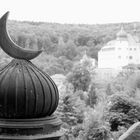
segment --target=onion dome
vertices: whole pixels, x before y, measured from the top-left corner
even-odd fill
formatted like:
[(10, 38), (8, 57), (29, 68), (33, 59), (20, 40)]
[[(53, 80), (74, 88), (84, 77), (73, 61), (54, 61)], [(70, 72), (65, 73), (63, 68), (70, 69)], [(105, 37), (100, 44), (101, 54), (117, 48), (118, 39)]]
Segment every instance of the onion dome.
[(36, 51), (24, 49), (14, 43), (10, 38), (7, 32), (6, 27), (6, 22), (8, 14), (7, 12), (0, 20), (0, 31), (3, 35), (0, 35), (0, 45), (3, 50), (9, 55), (14, 58), (9, 64), (0, 71), (0, 118), (9, 119), (22, 119), (39, 118), (49, 116), (55, 111), (58, 105), (59, 96), (57, 87), (49, 75), (48, 75), (41, 70), (39, 69), (31, 62), (29, 60), (34, 58), (38, 56), (39, 55), (41, 51)]
[(10, 64), (1, 70), (0, 75), (0, 117), (3, 118), (34, 118), (48, 116), (52, 114), (55, 110), (58, 104), (58, 92), (57, 88), (55, 84), (49, 76), (40, 70), (33, 64), (29, 61), (23, 60), (13, 59)]
[(127, 34), (124, 29), (122, 25), (121, 28), (121, 30), (117, 33), (117, 37), (120, 38), (127, 38)]

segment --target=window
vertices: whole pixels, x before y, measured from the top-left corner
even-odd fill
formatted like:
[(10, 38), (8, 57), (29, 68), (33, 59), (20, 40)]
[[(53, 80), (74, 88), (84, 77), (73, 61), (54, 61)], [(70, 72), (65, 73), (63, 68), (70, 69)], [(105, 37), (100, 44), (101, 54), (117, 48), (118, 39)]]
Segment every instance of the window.
[(129, 59), (132, 59), (134, 57), (130, 56), (129, 55)]
[(129, 49), (132, 50), (132, 48)]
[(136, 50), (136, 48), (133, 49)]
[(118, 56), (119, 59), (121, 59), (121, 56)]

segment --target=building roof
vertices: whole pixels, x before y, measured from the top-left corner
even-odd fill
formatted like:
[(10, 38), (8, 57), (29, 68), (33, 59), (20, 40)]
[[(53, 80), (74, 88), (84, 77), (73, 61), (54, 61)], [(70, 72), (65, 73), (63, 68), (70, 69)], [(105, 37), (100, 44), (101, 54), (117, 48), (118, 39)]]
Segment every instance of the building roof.
[(117, 38), (127, 38), (127, 34), (126, 31), (125, 31), (123, 26), (121, 26), (121, 28), (119, 32), (117, 34)]
[(139, 41), (138, 36), (134, 35), (134, 36), (130, 34), (125, 31), (123, 26), (122, 25), (120, 30), (116, 35), (117, 38), (114, 40), (109, 41), (101, 50), (107, 49), (106, 50), (112, 49), (112, 50), (121, 46), (126, 46), (124, 47), (131, 46), (140, 46), (140, 42)]

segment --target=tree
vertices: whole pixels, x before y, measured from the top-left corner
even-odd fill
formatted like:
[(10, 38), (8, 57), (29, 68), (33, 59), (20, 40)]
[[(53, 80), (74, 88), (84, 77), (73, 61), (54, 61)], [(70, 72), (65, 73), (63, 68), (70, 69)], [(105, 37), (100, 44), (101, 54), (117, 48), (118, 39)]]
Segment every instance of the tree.
[(123, 127), (122, 126), (128, 129), (131, 125), (138, 121), (140, 121), (140, 105), (135, 99), (128, 97), (130, 96), (124, 95), (112, 95), (108, 100), (107, 109), (105, 115), (106, 121), (108, 121), (109, 122), (111, 131), (119, 131), (119, 127)]
[(105, 121), (104, 118), (104, 110), (106, 105), (106, 101), (102, 101), (98, 102), (95, 106), (94, 109), (89, 107), (89, 108), (86, 109), (85, 114), (84, 122), (83, 124), (85, 135), (86, 140), (110, 140), (111, 136), (108, 125)]
[(18, 36), (18, 45), (24, 48), (26, 44), (27, 36), (23, 33), (19, 35)]
[(57, 52), (56, 50), (56, 53), (54, 55), (58, 57), (63, 56), (65, 56), (67, 59), (72, 60), (77, 56), (77, 52), (76, 45), (72, 42), (74, 41), (70, 40), (66, 43), (62, 42), (62, 38), (60, 43), (59, 41)]
[(109, 129), (108, 131), (106, 127), (97, 128), (97, 129), (91, 127), (87, 132), (86, 135), (87, 140), (111, 140), (111, 139), (110, 136), (111, 138), (110, 134)]
[(61, 56), (58, 58), (58, 62), (61, 66), (61, 69), (62, 67), (65, 73), (63, 74), (66, 74), (72, 70), (73, 66), (73, 62), (65, 57), (66, 56)]
[(93, 82), (89, 89), (88, 94), (88, 103), (87, 104), (91, 107), (93, 108), (94, 106), (97, 102), (98, 96), (97, 98), (96, 88), (96, 84), (94, 83)]
[(57, 112), (60, 116), (60, 117), (64, 123), (68, 124), (69, 126), (70, 127), (75, 126), (79, 124), (82, 124), (84, 115), (85, 105), (86, 107), (84, 100), (82, 100), (80, 99), (80, 95), (75, 93), (73, 90), (72, 85), (68, 83), (67, 84), (65, 94), (62, 94), (64, 95), (60, 97), (60, 102), (58, 107)]
[(71, 73), (70, 72), (67, 76), (68, 81), (73, 84), (75, 92), (77, 90), (80, 90), (87, 91), (89, 87), (91, 81), (91, 77), (89, 71), (79, 63), (75, 65)]
[(64, 74), (65, 72), (60, 63), (59, 63), (57, 58), (52, 55), (46, 55), (46, 53), (43, 53), (36, 59), (32, 61), (35, 62), (38, 67), (47, 73), (51, 75), (58, 74)]

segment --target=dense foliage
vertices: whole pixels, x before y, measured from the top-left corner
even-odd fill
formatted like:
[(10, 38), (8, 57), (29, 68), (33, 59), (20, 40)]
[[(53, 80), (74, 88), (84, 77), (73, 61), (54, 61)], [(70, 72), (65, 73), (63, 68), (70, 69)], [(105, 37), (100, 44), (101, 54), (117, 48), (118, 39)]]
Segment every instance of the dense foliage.
[[(60, 99), (58, 108), (55, 114), (59, 115), (63, 123), (62, 127), (65, 132), (65, 136), (61, 139), (78, 140), (117, 140), (121, 134), (125, 132), (132, 124), (140, 120), (140, 83), (139, 66), (133, 65), (126, 66), (124, 70), (118, 74), (115, 78), (105, 80), (101, 79), (97, 76), (95, 71), (96, 67), (92, 67), (91, 62), (87, 60), (87, 61), (82, 64), (80, 60), (86, 50), (87, 55), (97, 60), (97, 53), (104, 44), (113, 39), (120, 28), (120, 24), (92, 25), (78, 25), (66, 24), (25, 22), (9, 21), (8, 26), (9, 32), (13, 40), (20, 46), (32, 49), (39, 49), (43, 48), (44, 52), (37, 58), (32, 61), (34, 63), (41, 69), (50, 75), (61, 74), (65, 75), (66, 79), (63, 83), (62, 88), (59, 88), (60, 95)], [(6, 65), (10, 60), (9, 56), (8, 56), (1, 51), (0, 69), (1, 68)], [(133, 23), (125, 23), (126, 32), (127, 31), (133, 34)], [(140, 37), (140, 24), (136, 22), (137, 26), (137, 33)]]
[(111, 129), (111, 131), (118, 131), (119, 129), (119, 127), (123, 127), (128, 128), (134, 123), (140, 120), (140, 103), (136, 102), (133, 98), (131, 98), (128, 96), (127, 96), (114, 95), (110, 97), (110, 104), (108, 110), (107, 118), (109, 121)]
[(74, 87), (75, 92), (76, 90), (80, 90), (87, 91), (89, 87), (91, 80), (90, 72), (84, 67), (79, 63), (77, 64), (73, 67), (73, 69), (69, 74), (67, 77), (68, 77), (67, 80), (68, 78), (68, 82), (72, 83), (72, 84)]
[[(100, 24), (94, 25), (88, 25), (80, 24), (78, 25), (70, 24), (46, 23), (38, 22), (27, 22), (9, 21), (8, 24), (8, 28), (11, 36), (14, 41), (21, 46), (33, 49), (35, 48), (38, 49), (43, 48), (47, 53), (48, 54), (55, 54), (55, 56), (65, 56), (69, 59), (73, 59), (77, 56), (77, 52), (80, 53), (82, 48), (86, 46), (87, 51), (90, 56), (97, 59), (97, 53), (100, 48), (106, 43), (111, 40), (115, 38), (116, 34), (120, 29), (120, 24), (110, 24), (98, 25)], [(133, 34), (134, 30), (134, 23), (125, 23), (124, 26), (127, 32), (129, 32)], [(135, 23), (138, 36), (140, 36), (140, 23)]]

